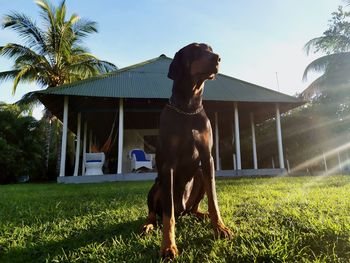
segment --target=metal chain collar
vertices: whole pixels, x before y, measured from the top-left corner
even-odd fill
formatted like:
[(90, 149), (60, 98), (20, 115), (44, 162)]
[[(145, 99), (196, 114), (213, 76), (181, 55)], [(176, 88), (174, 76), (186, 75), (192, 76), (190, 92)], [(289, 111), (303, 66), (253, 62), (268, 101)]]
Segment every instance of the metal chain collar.
[(174, 110), (179, 113), (185, 115), (190, 116), (198, 114), (203, 111), (203, 106), (202, 104), (199, 108), (192, 112), (186, 112), (178, 108), (174, 105), (173, 105), (171, 101), (169, 100), (168, 104), (165, 106), (169, 107), (169, 108)]

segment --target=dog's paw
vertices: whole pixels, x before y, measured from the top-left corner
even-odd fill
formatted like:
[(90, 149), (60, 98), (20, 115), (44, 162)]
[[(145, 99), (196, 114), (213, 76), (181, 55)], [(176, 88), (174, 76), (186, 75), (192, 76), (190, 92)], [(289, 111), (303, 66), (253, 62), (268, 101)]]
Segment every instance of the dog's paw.
[(177, 255), (178, 257), (178, 249), (177, 249), (176, 245), (170, 245), (172, 246), (168, 247), (161, 248), (160, 253), (160, 257), (161, 255), (162, 259), (167, 260), (173, 260)]
[(146, 235), (151, 233), (154, 229), (154, 225), (152, 224), (146, 224), (142, 226), (140, 231), (141, 233), (141, 235)]
[(216, 238), (222, 238), (231, 239), (233, 236), (233, 234), (231, 230), (223, 224), (217, 224), (214, 229), (214, 233)]

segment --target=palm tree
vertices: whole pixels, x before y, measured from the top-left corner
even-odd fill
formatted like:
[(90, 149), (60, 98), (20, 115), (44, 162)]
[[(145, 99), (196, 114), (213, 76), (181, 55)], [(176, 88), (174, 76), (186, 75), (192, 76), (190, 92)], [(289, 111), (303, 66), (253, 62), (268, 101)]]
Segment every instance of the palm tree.
[(47, 0), (37, 0), (36, 3), (40, 9), (40, 13), (44, 27), (40, 28), (33, 20), (25, 15), (15, 12), (4, 16), (4, 21), (2, 27), (14, 30), (21, 38), (24, 42), (24, 45), (12, 43), (0, 47), (0, 56), (4, 56), (14, 60), (14, 64), (11, 70), (0, 72), (0, 81), (12, 79), (13, 83), (12, 93), (15, 94), (17, 86), (20, 82), (35, 82), (42, 87), (49, 88), (68, 83), (111, 71), (116, 69), (116, 66), (111, 63), (100, 60), (88, 52), (81, 44), (86, 36), (97, 31), (96, 22), (85, 19), (81, 19), (78, 15), (74, 14), (68, 19), (66, 19), (66, 6), (63, 0), (57, 7), (53, 7)]
[[(337, 12), (332, 13), (332, 19), (329, 28), (324, 32), (322, 36), (313, 39), (306, 43), (305, 48), (307, 55), (312, 51), (316, 52), (322, 52), (323, 56), (311, 62), (304, 71), (303, 80), (307, 80), (309, 73), (313, 71), (322, 73), (322, 75), (310, 84), (303, 92), (304, 97), (313, 97), (317, 92), (324, 94), (340, 91), (336, 89), (342, 89), (348, 87), (350, 83), (350, 23), (349, 21), (350, 13), (343, 11), (343, 7), (339, 7)], [(348, 1), (350, 4), (350, 0), (346, 0)]]
[[(4, 16), (2, 27), (14, 30), (22, 39), (24, 44), (10, 43), (4, 46), (0, 46), (0, 55), (15, 60), (11, 70), (0, 72), (0, 81), (13, 80), (12, 92), (15, 93), (17, 87), (20, 82), (35, 82), (40, 86), (44, 88), (51, 88), (108, 72), (117, 69), (114, 64), (100, 60), (88, 52), (86, 48), (82, 46), (83, 40), (89, 35), (97, 32), (97, 24), (96, 22), (81, 18), (76, 14), (71, 15), (69, 19), (66, 18), (66, 6), (64, 0), (56, 7), (51, 5), (47, 0), (37, 0), (36, 3), (40, 9), (40, 15), (43, 21), (43, 27), (39, 27), (33, 20), (24, 14), (14, 12)], [(48, 163), (49, 154), (51, 129), (50, 120), (47, 121), (46, 163)], [(33, 93), (28, 93), (21, 99), (20, 104), (35, 103), (37, 101)], [(60, 153), (58, 150), (57, 162), (60, 162)], [(50, 113), (46, 112), (44, 116), (49, 119)]]

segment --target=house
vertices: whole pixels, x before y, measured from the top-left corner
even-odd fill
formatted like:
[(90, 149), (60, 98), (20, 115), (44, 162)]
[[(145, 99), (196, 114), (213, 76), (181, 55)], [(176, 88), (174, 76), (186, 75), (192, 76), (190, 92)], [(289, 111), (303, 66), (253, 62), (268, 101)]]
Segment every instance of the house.
[[(109, 137), (114, 143), (110, 158), (108, 173), (108, 180), (113, 180), (113, 176), (130, 175), (130, 161), (127, 156), (129, 151), (134, 148), (144, 149), (149, 153), (154, 154), (156, 139), (158, 132), (160, 113), (171, 95), (172, 85), (172, 80), (167, 78), (168, 69), (172, 60), (164, 55), (159, 57), (100, 76), (65, 85), (36, 92), (40, 101), (56, 116), (63, 122), (61, 170), (58, 181), (63, 182), (84, 180), (77, 174), (82, 174), (84, 169), (79, 168), (80, 149), (82, 142), (84, 154), (94, 144), (102, 145)], [(215, 80), (206, 82), (203, 101), (205, 110), (212, 123), (214, 138), (214, 147), (213, 154), (218, 175), (233, 175), (279, 173), (285, 170), (280, 120), (280, 114), (288, 111), (303, 104), (299, 99), (244, 81), (222, 74), (218, 74)], [(267, 171), (261, 171), (258, 166), (258, 156), (256, 149), (255, 131), (255, 125), (271, 118), (276, 118), (279, 164), (279, 169), (271, 169)], [(241, 129), (251, 129), (252, 133), (253, 153), (253, 164), (251, 168), (242, 170), (240, 151), (240, 133)], [(64, 174), (67, 135), (67, 129), (77, 134), (77, 148), (74, 178)], [(224, 145), (226, 150), (220, 149), (219, 145)]]

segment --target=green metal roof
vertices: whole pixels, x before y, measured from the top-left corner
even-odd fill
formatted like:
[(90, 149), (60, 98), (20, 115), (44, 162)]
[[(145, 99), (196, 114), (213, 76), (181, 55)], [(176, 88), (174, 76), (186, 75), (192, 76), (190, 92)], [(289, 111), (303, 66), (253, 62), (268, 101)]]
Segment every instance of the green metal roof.
[[(166, 99), (171, 96), (172, 86), (172, 81), (167, 76), (169, 66), (172, 60), (164, 55), (159, 57), (100, 76), (69, 84), (36, 92), (36, 93), (43, 94), (97, 97), (122, 98), (135, 98)], [(255, 102), (264, 102), (303, 103), (299, 99), (247, 82), (231, 77), (222, 74), (218, 74), (215, 80), (207, 81), (204, 93), (204, 100), (215, 101)]]

